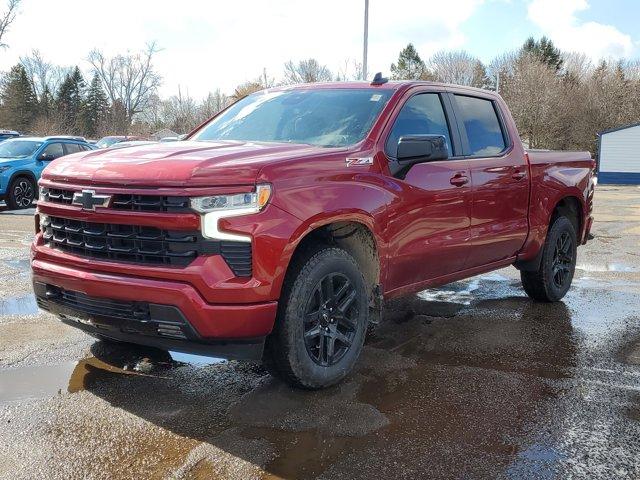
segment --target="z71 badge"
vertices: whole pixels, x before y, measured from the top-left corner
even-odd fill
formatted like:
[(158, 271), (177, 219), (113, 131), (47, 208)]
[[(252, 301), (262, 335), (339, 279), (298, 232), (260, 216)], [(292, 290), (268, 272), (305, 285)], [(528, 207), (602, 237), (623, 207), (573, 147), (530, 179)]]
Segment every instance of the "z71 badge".
[(362, 158), (346, 158), (345, 160), (348, 167), (352, 166), (363, 165), (372, 165), (373, 163), (373, 157), (364, 157)]

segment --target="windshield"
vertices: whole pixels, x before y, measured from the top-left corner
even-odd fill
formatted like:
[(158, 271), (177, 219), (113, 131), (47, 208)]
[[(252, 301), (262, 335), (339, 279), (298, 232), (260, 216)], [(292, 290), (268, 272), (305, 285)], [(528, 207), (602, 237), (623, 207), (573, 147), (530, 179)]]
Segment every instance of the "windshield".
[(122, 139), (117, 137), (104, 137), (95, 144), (99, 148), (106, 148), (121, 141), (122, 141)]
[(327, 89), (262, 92), (246, 97), (215, 118), (191, 138), (199, 141), (228, 140), (299, 143), (326, 147), (352, 145), (363, 139), (391, 95), (392, 90), (370, 89)]
[(0, 158), (23, 158), (32, 155), (42, 144), (43, 142), (22, 140), (6, 140), (0, 144)]

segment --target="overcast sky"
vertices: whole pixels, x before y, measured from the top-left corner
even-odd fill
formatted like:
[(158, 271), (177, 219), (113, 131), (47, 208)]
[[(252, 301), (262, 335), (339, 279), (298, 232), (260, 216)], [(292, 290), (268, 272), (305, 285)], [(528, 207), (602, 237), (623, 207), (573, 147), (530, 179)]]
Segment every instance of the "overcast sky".
[[(361, 61), (364, 0), (324, 0), (320, 2), (285, 0), (183, 0), (179, 1), (113, 0), (106, 2), (79, 0), (23, 0), (20, 15), (5, 38), (10, 48), (0, 52), (0, 70), (6, 70), (33, 49), (39, 49), (45, 58), (62, 65), (78, 65), (87, 72), (86, 56), (91, 48), (97, 47), (110, 54), (140, 49), (149, 41), (155, 41), (162, 50), (157, 56), (157, 68), (163, 77), (162, 96), (173, 95), (180, 88), (198, 99), (217, 87), (230, 94), (238, 83), (260, 76), (264, 67), (271, 78), (280, 79), (285, 61), (314, 57), (335, 72), (344, 67), (345, 62)], [(528, 36), (548, 35), (560, 48), (583, 52), (592, 57), (638, 57), (640, 36), (637, 24), (640, 13), (640, 2), (632, 0), (370, 0), (369, 72), (389, 72), (390, 65), (407, 42), (413, 42), (424, 59), (439, 49), (466, 49), (486, 62), (503, 51), (518, 48)]]

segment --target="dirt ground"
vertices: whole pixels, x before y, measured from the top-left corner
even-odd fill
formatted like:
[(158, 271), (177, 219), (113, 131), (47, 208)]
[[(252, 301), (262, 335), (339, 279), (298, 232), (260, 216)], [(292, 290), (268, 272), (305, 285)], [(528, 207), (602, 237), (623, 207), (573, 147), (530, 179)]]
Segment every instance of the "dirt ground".
[(640, 187), (599, 187), (596, 194), (594, 239), (579, 250), (574, 286), (561, 304), (534, 304), (523, 294), (516, 269), (509, 268), (425, 292), (387, 305), (384, 321), (369, 338), (355, 373), (339, 386), (320, 392), (296, 391), (268, 376), (259, 365), (223, 362), (141, 349), (109, 346), (59, 322), (53, 315), (38, 311), (31, 292), (28, 259), (33, 226), (32, 216), (0, 213), (0, 479), (43, 478), (235, 478), (239, 479), (314, 478), (640, 478)]

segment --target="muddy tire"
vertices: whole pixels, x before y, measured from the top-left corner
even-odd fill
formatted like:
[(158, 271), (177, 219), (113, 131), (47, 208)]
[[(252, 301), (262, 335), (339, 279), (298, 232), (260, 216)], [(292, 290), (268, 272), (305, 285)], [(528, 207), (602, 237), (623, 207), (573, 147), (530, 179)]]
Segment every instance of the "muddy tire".
[(320, 389), (338, 383), (352, 370), (362, 349), (368, 322), (368, 305), (367, 290), (364, 277), (353, 257), (341, 248), (325, 247), (308, 254), (294, 264), (286, 279), (274, 330), (267, 340), (265, 351), (265, 365), (271, 373), (296, 387), (308, 389)]
[(12, 180), (7, 191), (6, 200), (7, 205), (10, 210), (13, 210), (29, 208), (37, 197), (37, 188), (34, 181), (30, 178), (25, 176), (19, 176)]
[(577, 253), (577, 237), (575, 229), (571, 221), (563, 215), (555, 219), (549, 231), (544, 245), (541, 263), (537, 271), (521, 271), (521, 279), (524, 290), (531, 299), (543, 302), (556, 302), (564, 297), (571, 285), (575, 269)]

